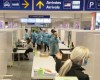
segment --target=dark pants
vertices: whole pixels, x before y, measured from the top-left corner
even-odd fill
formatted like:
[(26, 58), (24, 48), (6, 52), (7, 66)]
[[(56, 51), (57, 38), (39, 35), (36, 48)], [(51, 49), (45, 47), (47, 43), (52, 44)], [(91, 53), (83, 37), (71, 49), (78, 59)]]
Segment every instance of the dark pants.
[(37, 50), (41, 50), (41, 44), (37, 44)]
[(47, 47), (49, 52), (49, 48), (48, 44), (45, 43), (44, 46), (44, 52), (46, 52)]
[(33, 47), (35, 47), (36, 39), (33, 39)]
[(33, 47), (35, 47), (35, 42), (33, 42)]
[(26, 50), (24, 54), (27, 59), (28, 57), (29, 52), (33, 52), (33, 50), (34, 49), (30, 48)]

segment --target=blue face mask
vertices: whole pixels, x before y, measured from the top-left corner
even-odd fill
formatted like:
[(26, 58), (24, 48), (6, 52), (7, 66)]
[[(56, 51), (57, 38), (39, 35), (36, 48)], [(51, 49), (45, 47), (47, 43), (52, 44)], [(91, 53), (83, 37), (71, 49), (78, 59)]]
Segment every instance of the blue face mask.
[(83, 60), (82, 65), (82, 66), (86, 66), (88, 62), (87, 60)]

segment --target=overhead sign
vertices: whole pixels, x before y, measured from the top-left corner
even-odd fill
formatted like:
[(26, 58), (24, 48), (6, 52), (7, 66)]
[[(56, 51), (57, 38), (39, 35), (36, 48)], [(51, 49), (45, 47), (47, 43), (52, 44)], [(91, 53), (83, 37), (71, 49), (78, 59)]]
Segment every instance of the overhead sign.
[(42, 10), (47, 11), (82, 11), (83, 10), (84, 0), (34, 0), (34, 10), (39, 11), (44, 11)]
[(100, 11), (100, 0), (85, 0), (85, 11)]
[(0, 10), (32, 10), (32, 0), (0, 0)]
[(32, 18), (50, 18), (50, 15), (30, 15), (27, 17)]

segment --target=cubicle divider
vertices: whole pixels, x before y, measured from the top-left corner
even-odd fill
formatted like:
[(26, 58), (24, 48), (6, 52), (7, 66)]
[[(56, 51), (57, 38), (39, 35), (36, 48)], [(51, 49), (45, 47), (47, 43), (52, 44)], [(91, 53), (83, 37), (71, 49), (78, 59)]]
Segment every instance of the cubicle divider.
[(0, 80), (3, 79), (4, 75), (6, 75), (7, 71), (7, 56), (5, 50), (0, 50)]
[(71, 41), (73, 42), (75, 46), (79, 46), (81, 44), (82, 45), (85, 40), (87, 40), (86, 36), (87, 36), (88, 33), (95, 34), (100, 34), (100, 31), (93, 31), (85, 30), (87, 31), (83, 30), (72, 30), (72, 37)]
[(7, 61), (8, 57), (7, 56), (7, 37), (5, 32), (1, 31), (0, 32), (0, 80), (2, 79), (5, 74), (6, 76), (7, 70)]
[[(98, 80), (99, 78), (99, 70), (100, 66), (98, 62), (100, 58), (99, 59), (100, 53), (99, 55), (100, 49), (100, 31), (93, 31), (85, 30), (87, 31), (82, 30), (65, 30), (65, 34), (64, 39), (65, 37), (64, 42), (66, 42), (67, 44), (68, 38), (68, 32), (70, 31), (71, 33), (71, 42), (73, 42), (75, 46), (84, 46), (88, 48), (89, 48), (90, 52), (90, 56), (87, 66), (84, 67), (83, 65), (83, 67), (87, 70), (85, 72), (90, 75), (90, 80)], [(62, 39), (62, 34), (61, 37)]]
[(94, 54), (94, 58), (93, 63), (94, 61), (93, 70), (93, 80), (98, 80), (100, 76), (100, 70), (99, 72), (100, 66), (99, 62), (100, 58), (100, 34), (96, 34), (92, 35), (94, 36), (94, 41), (91, 40), (91, 43), (95, 44), (93, 45), (93, 49), (92, 49)]
[(65, 30), (61, 30), (61, 35), (60, 39), (61, 37), (61, 41), (64, 41), (65, 37)]
[(90, 79), (91, 80), (98, 80), (99, 78), (99, 70), (100, 66), (98, 62), (100, 58), (99, 59), (100, 53), (99, 55), (100, 49), (100, 32), (99, 31), (95, 31), (91, 32), (92, 31), (88, 32), (74, 32), (75, 34), (73, 35), (75, 35), (73, 39), (75, 43), (76, 46), (87, 46), (85, 47), (89, 48), (90, 52), (90, 56), (87, 66), (83, 67), (86, 69), (86, 73), (87, 73), (91, 76)]
[(100, 53), (100, 34), (97, 34), (89, 33), (84, 37), (87, 39), (84, 40), (82, 45), (87, 47), (91, 50), (90, 51), (91, 54), (87, 65), (85, 68), (86, 68), (86, 71), (91, 77), (92, 75), (91, 80), (98, 80), (100, 75), (99, 76), (99, 72), (100, 64), (98, 63), (100, 58), (99, 55), (100, 57), (99, 51)]
[(13, 38), (12, 40), (13, 36), (13, 32), (11, 31), (6, 31), (5, 34), (6, 32), (7, 40), (7, 50), (6, 48), (7, 52), (8, 61), (7, 59), (8, 62), (8, 66), (12, 66), (13, 64), (12, 59), (12, 55), (13, 43)]
[[(4, 30), (0, 30), (0, 78), (1, 78), (5, 75), (6, 75), (7, 71), (7, 66), (12, 66), (13, 65), (12, 58), (12, 52), (14, 45), (13, 47), (14, 43), (15, 42), (17, 41), (19, 36), (18, 37), (18, 33), (19, 35), (23, 36), (20, 34), (19, 33), (17, 29), (12, 30), (14, 29), (6, 29)], [(21, 30), (19, 31), (21, 32)], [(1, 79), (0, 79), (0, 80), (1, 80)]]

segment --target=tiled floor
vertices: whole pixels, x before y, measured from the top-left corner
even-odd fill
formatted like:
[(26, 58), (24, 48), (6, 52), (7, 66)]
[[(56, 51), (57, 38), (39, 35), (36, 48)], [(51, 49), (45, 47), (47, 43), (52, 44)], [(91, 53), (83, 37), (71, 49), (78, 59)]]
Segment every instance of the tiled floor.
[[(13, 80), (31, 80), (31, 76), (32, 66), (33, 59), (31, 58), (33, 58), (33, 54), (30, 55), (32, 56), (29, 61), (21, 61), (17, 62), (19, 61), (14, 61), (13, 66), (12, 67), (8, 67), (8, 71), (7, 74), (10, 75), (10, 74), (14, 76), (10, 79)], [(45, 53), (43, 51), (45, 50), (41, 50), (41, 53)]]
[(10, 74), (14, 76), (10, 79), (15, 80), (31, 80), (31, 75), (32, 65), (32, 61), (21, 61), (20, 63), (18, 62), (14, 62), (13, 67), (8, 67), (8, 73), (6, 74)]

